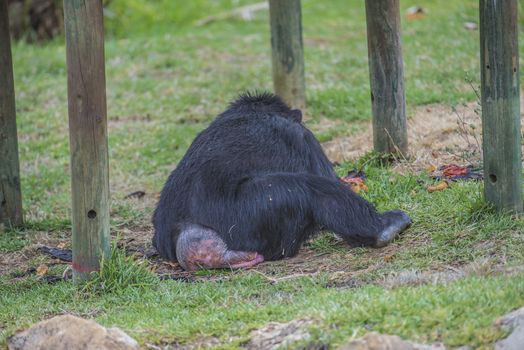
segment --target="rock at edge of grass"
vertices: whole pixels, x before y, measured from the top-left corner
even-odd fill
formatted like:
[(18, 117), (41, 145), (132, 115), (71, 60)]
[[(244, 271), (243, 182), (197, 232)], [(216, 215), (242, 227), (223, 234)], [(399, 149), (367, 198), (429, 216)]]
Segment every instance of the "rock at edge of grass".
[(494, 324), (498, 326), (511, 332), (506, 338), (499, 341), (495, 343), (495, 350), (521, 350), (524, 346), (524, 307), (520, 308), (498, 319)]
[(341, 350), (446, 350), (446, 347), (442, 344), (427, 345), (414, 343), (404, 340), (397, 336), (381, 334), (376, 332), (372, 332), (365, 335), (364, 337), (351, 341), (338, 349)]
[(8, 348), (11, 350), (33, 350), (44, 349), (65, 350), (69, 349), (130, 350), (134, 350), (139, 348), (138, 344), (134, 339), (118, 328), (106, 328), (98, 324), (92, 320), (87, 320), (71, 315), (61, 315), (40, 322), (26, 330), (16, 334), (8, 339)]

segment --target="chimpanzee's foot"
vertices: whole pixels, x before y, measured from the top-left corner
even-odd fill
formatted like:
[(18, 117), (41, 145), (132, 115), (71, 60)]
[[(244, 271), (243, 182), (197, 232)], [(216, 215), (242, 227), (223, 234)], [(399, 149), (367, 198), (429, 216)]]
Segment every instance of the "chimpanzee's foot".
[(385, 227), (378, 237), (375, 246), (377, 248), (383, 247), (390, 243), (398, 234), (406, 229), (410, 226), (412, 222), (409, 216), (404, 212), (400, 210), (394, 210), (383, 213), (383, 219), (385, 223)]
[(228, 249), (225, 243), (215, 231), (195, 224), (191, 224), (184, 227), (177, 240), (176, 254), (179, 264), (186, 270), (191, 271), (200, 269), (221, 268), (250, 268), (264, 261), (264, 257), (256, 252), (233, 251)]

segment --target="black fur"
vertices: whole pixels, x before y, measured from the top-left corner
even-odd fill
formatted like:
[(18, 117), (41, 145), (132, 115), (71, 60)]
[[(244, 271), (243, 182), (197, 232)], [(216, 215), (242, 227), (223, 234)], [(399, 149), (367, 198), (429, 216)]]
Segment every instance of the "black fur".
[(198, 135), (177, 167), (168, 178), (153, 217), (155, 232), (153, 243), (162, 257), (176, 261), (176, 242), (182, 228), (185, 224), (198, 224), (215, 230), (231, 250), (260, 252), (268, 261), (295, 255), (303, 242), (322, 229), (333, 231), (353, 245), (377, 245), (380, 232), (385, 229), (386, 215), (377, 213), (372, 205), (354, 193), (338, 180), (330, 163), (313, 135), (301, 122), (301, 111), (291, 109), (278, 97), (268, 93), (256, 94), (245, 93), (238, 98), (203, 131)]

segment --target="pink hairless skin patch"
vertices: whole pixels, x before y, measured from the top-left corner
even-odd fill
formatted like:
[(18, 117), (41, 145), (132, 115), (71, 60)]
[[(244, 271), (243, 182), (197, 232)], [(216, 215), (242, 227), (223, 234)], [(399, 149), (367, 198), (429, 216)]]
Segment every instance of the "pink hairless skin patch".
[(264, 256), (256, 252), (237, 251), (228, 249), (224, 241), (214, 231), (204, 228), (200, 228), (196, 225), (191, 225), (179, 236), (177, 244), (177, 258), (180, 265), (186, 270), (191, 271), (200, 269), (219, 268), (250, 268), (264, 261)]

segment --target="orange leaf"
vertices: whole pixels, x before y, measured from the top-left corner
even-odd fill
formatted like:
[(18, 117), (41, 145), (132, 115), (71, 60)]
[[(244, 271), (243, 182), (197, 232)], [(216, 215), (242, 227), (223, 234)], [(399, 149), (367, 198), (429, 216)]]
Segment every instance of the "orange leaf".
[(422, 7), (416, 6), (415, 6), (408, 8), (406, 11), (406, 18), (409, 20), (415, 20), (420, 19), (424, 17), (426, 13), (424, 9)]
[(362, 182), (363, 183), (355, 184), (350, 184), (350, 187), (353, 192), (358, 193), (361, 191), (368, 192), (368, 187)]
[(341, 178), (342, 181), (350, 186), (350, 188), (353, 192), (358, 193), (361, 191), (365, 191), (366, 193), (369, 189), (365, 184), (362, 178), (356, 177), (352, 178), (346, 177), (345, 178)]
[(468, 168), (454, 164), (449, 164), (442, 169), (443, 173), (443, 175), (447, 177), (460, 176), (467, 175), (468, 171)]
[(394, 254), (392, 254), (384, 256), (384, 261), (387, 262), (391, 262), (393, 260), (394, 256)]
[(49, 270), (49, 267), (47, 265), (43, 264), (40, 264), (36, 270), (36, 275), (39, 276), (43, 276), (47, 274)]
[(438, 184), (434, 186), (428, 186), (427, 189), (428, 192), (433, 193), (431, 192), (441, 191), (449, 187), (449, 186), (448, 182), (444, 181), (443, 181)]
[(432, 173), (436, 171), (437, 169), (438, 168), (434, 165), (430, 165), (426, 167), (426, 172), (428, 173)]

